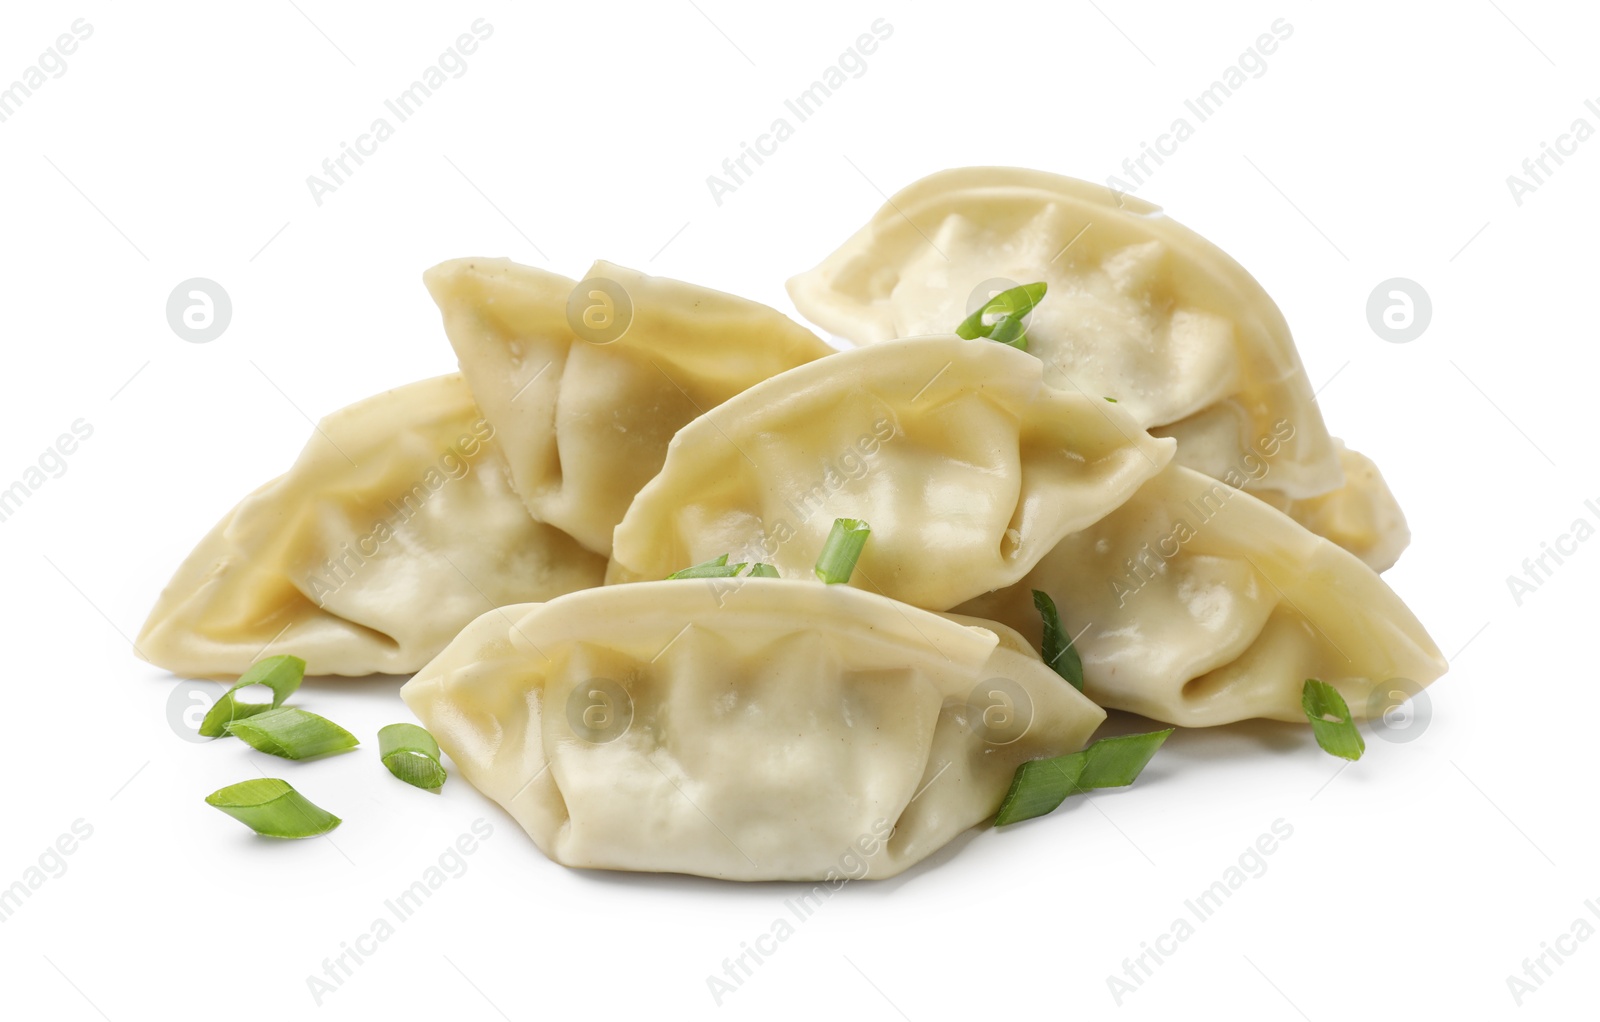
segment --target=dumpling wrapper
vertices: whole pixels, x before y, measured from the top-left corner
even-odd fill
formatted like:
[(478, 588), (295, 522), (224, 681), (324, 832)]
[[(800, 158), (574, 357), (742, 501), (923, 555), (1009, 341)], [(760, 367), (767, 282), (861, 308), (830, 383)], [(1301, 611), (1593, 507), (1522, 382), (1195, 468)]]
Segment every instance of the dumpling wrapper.
[[(436, 266), (424, 275), (469, 386), (501, 439), (515, 488), (534, 517), (570, 533), (593, 552), (610, 554), (613, 530), (638, 490), (659, 470), (670, 438), (683, 424), (763, 379), (828, 354), (834, 350), (812, 333), (771, 308), (727, 294), (601, 262), (594, 263), (585, 280), (606, 282), (574, 297), (578, 281), (502, 259), (459, 259)], [(569, 298), (582, 324), (586, 309), (608, 325), (597, 342), (580, 338), (569, 318)]]
[(1311, 531), (1330, 540), (1356, 555), (1375, 571), (1382, 572), (1393, 566), (1409, 544), (1411, 535), (1404, 513), (1376, 465), (1363, 454), (1349, 449), (1336, 439), (1346, 481), (1340, 489), (1321, 496), (1294, 500), (1274, 491), (1264, 490), (1255, 493), (1260, 499), (1278, 508)]
[(1113, 403), (1047, 387), (1038, 358), (997, 342), (948, 336), (902, 340), (845, 351), (758, 384), (686, 426), (673, 440), (661, 473), (640, 492), (617, 531), (608, 582), (655, 579), (728, 552), (732, 561), (770, 562), (785, 578), (812, 579), (815, 561), (836, 518), (864, 519), (873, 529), (851, 583), (929, 610), (943, 610), (1019, 579), (1066, 534), (1086, 527), (1117, 507), (1171, 460), (1174, 442), (1150, 437)]
[(1248, 494), (1174, 464), (1103, 521), (1065, 539), (1017, 585), (966, 603), (959, 610), (1009, 624), (1031, 639), (1042, 630), (1030, 594), (1035, 588), (1051, 594), (1083, 660), (1086, 694), (1098, 703), (1180, 726), (1208, 726), (1257, 717), (1304, 723), (1301, 699), (1304, 680), (1317, 677), (1339, 689), (1356, 719), (1366, 718), (1373, 690), (1399, 678), (1423, 687), (1443, 674), (1448, 666), (1421, 623), (1375, 572), (1353, 555)]
[[(612, 586), (485, 614), (402, 689), (402, 696), (470, 783), (508, 810), (551, 860), (574, 867), (695, 874), (732, 880), (796, 880), (895, 875), (994, 814), (1021, 762), (1079, 750), (1105, 714), (1043, 664), (1020, 637), (1001, 626), (977, 627), (844, 586), (753, 577), (731, 593), (691, 580)], [(984, 724), (990, 706), (1015, 715), (1014, 723)]]
[[(858, 344), (953, 330), (977, 305), (969, 305), (976, 287), (997, 279), (1048, 283), (1048, 293), (1027, 321), (1028, 348), (1045, 362), (1047, 383), (1077, 393), (1114, 398), (1144, 428), (1170, 426), (1215, 408), (1227, 410), (1235, 463), (1285, 420), (1291, 435), (1274, 461), (1271, 487), (1296, 498), (1329, 492), (1341, 486), (1340, 464), (1282, 313), (1256, 281), (1228, 255), (1147, 202), (1099, 185), (1036, 171), (1007, 168), (964, 168), (935, 173), (898, 192), (869, 222), (817, 267), (789, 281), (790, 296), (804, 317)], [(1182, 434), (1177, 461), (1188, 465)]]
[(1172, 426), (1153, 428), (1152, 434), (1172, 437), (1178, 441), (1177, 463), (1239, 488), (1248, 488), (1253, 495), (1284, 512), (1310, 530), (1352, 552), (1379, 573), (1393, 566), (1409, 543), (1410, 533), (1402, 510), (1376, 465), (1369, 458), (1347, 448), (1338, 438), (1333, 439), (1345, 483), (1329, 493), (1297, 499), (1273, 487), (1275, 459), (1292, 427), (1286, 419), (1276, 421), (1273, 434), (1258, 439), (1249, 451), (1241, 452), (1237, 446), (1240, 417), (1226, 405), (1219, 405)]
[(262, 657), (287, 652), (304, 658), (310, 674), (355, 675), (414, 672), (442, 650), (463, 626), (493, 606), (545, 599), (601, 583), (605, 561), (556, 528), (533, 521), (511, 488), (499, 442), (458, 374), (398, 387), (324, 417), (291, 470), (244, 499), (199, 543), (166, 586), (135, 645), (144, 658), (175, 673), (192, 676), (237, 676)]

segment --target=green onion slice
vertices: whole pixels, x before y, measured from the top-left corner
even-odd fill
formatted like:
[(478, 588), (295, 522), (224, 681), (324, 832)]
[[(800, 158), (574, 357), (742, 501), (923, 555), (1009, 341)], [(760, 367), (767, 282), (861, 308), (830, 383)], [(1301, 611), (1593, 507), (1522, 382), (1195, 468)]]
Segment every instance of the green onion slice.
[(1069, 795), (1094, 789), (1129, 785), (1136, 779), (1173, 730), (1169, 728), (1161, 731), (1104, 739), (1079, 752), (1063, 756), (1026, 762), (1019, 767), (997, 813), (994, 824), (1000, 826), (1048, 814), (1056, 809)]
[(304, 838), (324, 834), (339, 826), (341, 820), (309, 801), (284, 780), (272, 778), (248, 780), (220, 789), (205, 797), (206, 803), (239, 820), (259, 835), (276, 838)]
[(422, 727), (407, 722), (387, 725), (379, 730), (380, 754), (383, 763), (394, 776), (418, 788), (437, 791), (449, 776), (440, 763), (440, 749), (434, 737)]
[(1044, 662), (1080, 692), (1084, 690), (1084, 676), (1081, 658), (1071, 638), (1064, 627), (1053, 599), (1044, 591), (1032, 590), (1033, 602), (1043, 621), (1043, 636), (1041, 652)]
[[(299, 657), (282, 655), (268, 658), (251, 666), (240, 678), (208, 711), (199, 728), (199, 735), (213, 738), (226, 736), (228, 724), (281, 706), (286, 699), (298, 689), (304, 677), (306, 662)], [(273, 692), (271, 703), (238, 703), (235, 693), (254, 685), (264, 685)]]
[(1365, 745), (1345, 700), (1333, 686), (1316, 679), (1308, 679), (1303, 687), (1302, 706), (1311, 725), (1318, 744), (1328, 753), (1351, 761), (1359, 760), (1364, 752)]
[(228, 731), (240, 738), (257, 750), (292, 760), (304, 760), (356, 747), (360, 742), (355, 736), (330, 720), (296, 707), (284, 707), (266, 711), (228, 724)]
[(827, 584), (844, 584), (849, 582), (871, 530), (867, 523), (860, 520), (840, 518), (835, 521), (816, 562), (814, 570), (817, 577)]
[(1044, 281), (1020, 286), (1001, 292), (960, 324), (956, 330), (957, 335), (966, 339), (986, 337), (1027, 351), (1024, 320), (1046, 293), (1047, 285)]
[(753, 565), (748, 573), (747, 577), (755, 577), (776, 578), (780, 577), (779, 573), (773, 565), (762, 562), (758, 562)]
[(728, 565), (728, 553), (719, 557), (678, 571), (668, 576), (668, 580), (720, 578), (736, 577), (745, 566), (744, 562)]
[(1010, 345), (1024, 351), (1027, 351), (1027, 340), (1024, 332), (1025, 323), (1022, 317), (1012, 313), (998, 321), (989, 334), (989, 339), (1001, 343)]

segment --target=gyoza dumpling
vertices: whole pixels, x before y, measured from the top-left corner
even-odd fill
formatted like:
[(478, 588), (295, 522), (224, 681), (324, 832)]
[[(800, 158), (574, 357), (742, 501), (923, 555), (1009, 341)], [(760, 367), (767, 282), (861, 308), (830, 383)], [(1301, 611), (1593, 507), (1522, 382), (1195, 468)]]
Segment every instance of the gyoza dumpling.
[[(1246, 452), (1237, 448), (1238, 414), (1221, 404), (1172, 426), (1154, 428), (1152, 434), (1174, 437), (1178, 442), (1177, 463), (1249, 492), (1282, 511), (1313, 532), (1340, 545), (1380, 572), (1392, 567), (1409, 543), (1410, 535), (1403, 512), (1375, 464), (1363, 455), (1347, 448), (1340, 439), (1332, 439), (1344, 475), (1344, 485), (1328, 493), (1297, 499), (1273, 487), (1274, 460), (1282, 446), (1278, 434), (1261, 438)], [(1286, 419), (1274, 424), (1280, 434), (1290, 430)]]
[(515, 488), (535, 518), (563, 529), (596, 553), (609, 554), (613, 530), (637, 491), (659, 470), (670, 438), (685, 423), (759, 381), (833, 351), (809, 331), (766, 306), (714, 291), (597, 261), (581, 286), (568, 278), (501, 259), (464, 259), (443, 263), (424, 275), (468, 383), (501, 440)]
[(984, 299), (969, 305), (980, 285), (999, 280), (1020, 284), (1045, 281), (1049, 292), (1027, 321), (1028, 348), (1045, 362), (1047, 382), (1073, 392), (1115, 398), (1142, 428), (1170, 426), (1180, 438), (1178, 463), (1189, 464), (1181, 434), (1183, 420), (1221, 409), (1206, 425), (1226, 424), (1235, 463), (1267, 437), (1279, 440), (1269, 486), (1295, 498), (1327, 493), (1341, 485), (1340, 465), (1282, 314), (1254, 279), (1222, 251), (1144, 201), (1097, 185), (1036, 171), (1001, 168), (967, 168), (936, 173), (899, 192), (868, 223), (816, 268), (789, 281), (789, 291), (801, 314), (834, 333), (861, 344), (955, 329)]
[(550, 858), (567, 866), (696, 874), (734, 880), (788, 880), (895, 875), (996, 811), (1018, 766), (1027, 760), (1075, 751), (1085, 743), (1105, 714), (1053, 672), (1004, 626), (975, 627), (846, 586), (746, 577), (731, 591), (688, 580), (614, 586), (485, 614), (401, 690), (403, 697), (471, 784), (506, 808)]
[(735, 561), (770, 562), (787, 578), (811, 578), (815, 559), (836, 517), (866, 519), (874, 531), (856, 572), (854, 584), (928, 609), (941, 610), (1021, 578), (1064, 535), (1087, 526), (1119, 505), (1172, 458), (1173, 441), (1152, 439), (1113, 403), (1044, 386), (1040, 360), (1005, 344), (947, 336), (904, 340), (842, 352), (761, 383), (693, 421), (674, 438), (661, 473), (640, 492), (617, 531), (608, 582), (660, 579), (681, 567), (729, 553)]
[(1376, 465), (1361, 453), (1349, 449), (1336, 439), (1346, 481), (1340, 489), (1321, 496), (1294, 500), (1272, 490), (1255, 491), (1255, 495), (1283, 511), (1311, 531), (1332, 541), (1353, 553), (1376, 571), (1382, 572), (1393, 566), (1410, 542), (1410, 532), (1403, 512)]
[(966, 603), (960, 610), (1008, 623), (1030, 637), (1041, 633), (1029, 590), (1043, 590), (1053, 597), (1082, 657), (1086, 693), (1100, 705), (1137, 712), (1179, 726), (1205, 726), (1258, 717), (1304, 722), (1301, 697), (1304, 680), (1315, 677), (1337, 687), (1358, 720), (1366, 716), (1373, 688), (1400, 678), (1426, 686), (1448, 667), (1420, 622), (1376, 573), (1354, 556), (1250, 495), (1173, 464), (1103, 521), (1064, 539), (1018, 585)]
[(533, 521), (511, 488), (499, 442), (458, 374), (399, 387), (326, 416), (290, 471), (245, 498), (199, 543), (163, 592), (139, 636), (136, 648), (149, 662), (189, 676), (237, 676), (262, 656), (290, 652), (304, 659), (311, 674), (411, 673), (429, 661), (470, 621), (491, 607), (552, 597), (601, 583), (605, 561), (558, 529)]

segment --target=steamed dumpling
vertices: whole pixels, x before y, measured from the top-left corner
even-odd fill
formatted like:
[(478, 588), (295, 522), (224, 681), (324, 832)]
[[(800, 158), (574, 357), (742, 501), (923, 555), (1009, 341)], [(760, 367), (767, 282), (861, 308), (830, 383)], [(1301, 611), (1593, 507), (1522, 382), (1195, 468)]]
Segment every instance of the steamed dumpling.
[[(1224, 430), (1225, 464), (1237, 464), (1265, 438), (1280, 438), (1269, 487), (1296, 498), (1329, 492), (1342, 485), (1339, 461), (1282, 314), (1253, 278), (1221, 250), (1143, 201), (1094, 184), (1031, 170), (969, 167), (932, 174), (896, 194), (868, 223), (816, 268), (789, 281), (790, 295), (803, 315), (833, 333), (863, 344), (954, 329), (975, 307), (974, 290), (993, 280), (1049, 283), (1048, 294), (1027, 322), (1028, 349), (1044, 361), (1047, 382), (1070, 392), (1115, 398), (1142, 428), (1173, 426), (1202, 415), (1206, 430)], [(1182, 434), (1176, 460), (1189, 464)]]
[(835, 518), (864, 518), (874, 529), (852, 583), (930, 610), (941, 610), (1019, 579), (1067, 533), (1086, 527), (1117, 507), (1172, 459), (1173, 441), (1152, 439), (1113, 403), (1044, 386), (1040, 360), (1001, 343), (945, 337), (904, 340), (845, 351), (761, 383), (690, 423), (673, 440), (661, 473), (642, 490), (617, 529), (609, 582), (659, 579), (685, 566), (729, 553), (733, 561), (770, 562), (787, 578), (809, 578)]
[(1255, 497), (1175, 464), (1146, 484), (1128, 503), (1098, 523), (1063, 540), (1017, 585), (966, 603), (960, 610), (1010, 624), (1032, 638), (1041, 632), (1029, 590), (1043, 590), (1053, 597), (1082, 657), (1086, 692), (1095, 702), (1182, 726), (1206, 726), (1259, 717), (1302, 722), (1301, 691), (1306, 678), (1318, 678), (1338, 688), (1358, 720), (1366, 716), (1373, 689), (1399, 678), (1424, 686), (1443, 674), (1447, 665), (1417, 618), (1375, 572), (1347, 551), (1315, 535)]
[(582, 286), (568, 278), (501, 259), (464, 259), (443, 263), (424, 275), (469, 386), (501, 439), (514, 487), (534, 517), (574, 536), (590, 550), (609, 555), (614, 529), (637, 491), (659, 470), (670, 438), (685, 423), (759, 381), (825, 355), (833, 350), (809, 331), (766, 306), (714, 291), (597, 261)]
[(844, 586), (750, 577), (731, 593), (690, 580), (612, 586), (485, 614), (402, 689), (402, 696), (473, 785), (506, 808), (550, 858), (567, 866), (696, 874), (734, 880), (792, 880), (895, 875), (995, 812), (1021, 762), (1080, 749), (1105, 714), (1043, 664), (1019, 636), (996, 624), (977, 627)]
[(1255, 495), (1283, 511), (1311, 531), (1330, 540), (1359, 557), (1375, 571), (1384, 572), (1395, 564), (1410, 542), (1410, 532), (1403, 512), (1376, 465), (1363, 454), (1346, 448), (1341, 441), (1336, 440), (1346, 481), (1340, 489), (1321, 496), (1294, 500), (1272, 490), (1257, 491)]
[(511, 487), (499, 437), (481, 414), (460, 375), (451, 375), (402, 386), (326, 416), (290, 471), (244, 499), (199, 543), (164, 591), (138, 637), (137, 649), (146, 659), (176, 673), (194, 676), (237, 676), (262, 656), (290, 652), (305, 659), (311, 674), (411, 673), (429, 661), (469, 622), (491, 607), (552, 597), (601, 583), (605, 561), (559, 530), (532, 520)]
[(1333, 438), (1345, 483), (1331, 492), (1297, 499), (1274, 487), (1273, 471), (1284, 437), (1293, 431), (1286, 418), (1275, 421), (1272, 434), (1259, 438), (1249, 450), (1240, 452), (1237, 443), (1239, 417), (1223, 404), (1178, 423), (1150, 430), (1155, 435), (1172, 437), (1179, 443), (1175, 462), (1238, 488), (1248, 488), (1253, 495), (1277, 508), (1313, 532), (1354, 553), (1377, 572), (1391, 568), (1409, 543), (1410, 535), (1403, 512), (1375, 463)]

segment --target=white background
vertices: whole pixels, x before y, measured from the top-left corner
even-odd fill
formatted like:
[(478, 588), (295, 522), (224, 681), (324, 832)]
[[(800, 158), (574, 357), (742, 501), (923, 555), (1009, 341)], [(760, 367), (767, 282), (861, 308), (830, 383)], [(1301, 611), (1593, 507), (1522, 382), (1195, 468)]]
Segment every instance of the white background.
[[(1592, 56), (1596, 11), (1526, 0), (1446, 4), (1174, 3), (796, 3), (403, 5), (90, 3), (7, 5), (0, 28), (0, 85), (19, 74), (80, 16), (94, 34), (0, 129), (0, 333), (4, 346), (0, 487), (18, 478), (78, 418), (95, 433), (0, 531), (6, 649), (0, 887), (16, 879), (78, 819), (94, 832), (0, 930), (0, 1013), (13, 1018), (285, 1018), (317, 1011), (305, 984), (480, 817), (494, 836), (319, 1009), (331, 1018), (448, 1012), (451, 1019), (575, 1017), (935, 1019), (978, 1016), (1130, 1018), (1575, 1017), (1600, 995), (1600, 938), (1586, 943), (1517, 1009), (1505, 980), (1600, 901), (1594, 850), (1595, 592), (1600, 543), (1587, 543), (1519, 606), (1505, 581), (1600, 498), (1592, 452), (1597, 139), (1587, 142), (1519, 206), (1505, 180), (1569, 125), (1600, 90)], [(1432, 724), (1409, 745), (1370, 739), (1368, 756), (1342, 773), (1301, 728), (1272, 724), (1178, 734), (1137, 785), (1004, 833), (985, 832), (898, 880), (845, 887), (718, 1009), (705, 980), (781, 914), (791, 887), (574, 872), (548, 863), (505, 815), (457, 778), (434, 798), (389, 779), (375, 757), (375, 728), (406, 717), (394, 679), (308, 683), (299, 701), (367, 737), (364, 749), (325, 762), (284, 766), (234, 743), (190, 744), (168, 724), (173, 678), (133, 658), (128, 641), (179, 559), (239, 497), (288, 465), (319, 416), (380, 389), (451, 370), (454, 361), (418, 274), (445, 257), (500, 254), (576, 276), (596, 257), (740, 293), (792, 313), (782, 282), (821, 259), (903, 185), (947, 165), (1020, 164), (1102, 181), (1282, 17), (1294, 35), (1138, 192), (1221, 245), (1255, 273), (1286, 311), (1332, 430), (1378, 460), (1409, 514), (1416, 541), (1389, 577), (1454, 662), (1432, 693)], [(894, 34), (749, 182), (717, 206), (704, 182), (881, 16)], [(346, 818), (330, 840), (267, 844), (201, 802), (209, 790), (256, 774), (252, 758)], [(319, 207), (305, 182), (481, 16), (495, 31), (454, 78)], [(1106, 983), (1279, 818), (1294, 832), (1225, 906), (1117, 1008)], [(233, 296), (233, 324), (212, 344), (188, 344), (167, 327), (164, 304), (175, 283), (213, 277)], [(1375, 284), (1399, 275), (1431, 294), (1434, 321), (1417, 342), (1391, 345), (1369, 329), (1364, 307)]]

